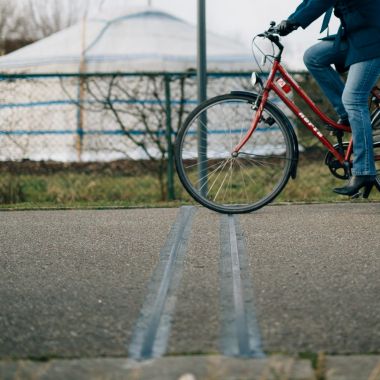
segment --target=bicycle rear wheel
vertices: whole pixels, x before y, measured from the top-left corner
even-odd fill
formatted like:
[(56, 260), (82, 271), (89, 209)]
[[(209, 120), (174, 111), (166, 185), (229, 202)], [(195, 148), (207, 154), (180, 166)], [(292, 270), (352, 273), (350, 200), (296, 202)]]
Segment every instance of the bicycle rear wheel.
[(376, 178), (376, 186), (379, 191), (380, 191), (380, 110), (378, 107), (371, 115), (371, 119), (373, 134), (373, 138), (374, 144), (373, 142), (374, 151), (375, 165), (377, 173)]
[(379, 192), (380, 190), (380, 142), (374, 142), (374, 147), (375, 165), (377, 173), (375, 183), (378, 190)]
[(176, 140), (175, 148), (176, 166), (179, 177), (184, 187), (193, 198), (204, 206), (218, 212), (227, 213), (243, 213), (255, 211), (272, 201), (280, 193), (287, 183), (290, 176), (295, 170), (298, 153), (298, 146), (294, 132), (285, 115), (269, 102), (265, 106), (262, 117), (258, 126), (249, 140), (236, 157), (232, 153), (236, 145), (243, 139), (250, 127), (256, 112), (254, 105), (258, 95), (250, 94), (236, 94), (232, 93), (211, 99), (197, 107), (189, 116), (180, 130)]

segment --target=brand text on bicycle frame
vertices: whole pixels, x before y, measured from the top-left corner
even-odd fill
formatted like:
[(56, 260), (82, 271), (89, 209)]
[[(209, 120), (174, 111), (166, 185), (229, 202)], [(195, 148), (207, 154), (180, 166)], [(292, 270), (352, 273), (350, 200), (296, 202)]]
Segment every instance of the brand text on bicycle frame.
[(313, 129), (316, 134), (320, 137), (323, 137), (323, 135), (313, 123), (301, 112), (298, 115), (307, 125)]

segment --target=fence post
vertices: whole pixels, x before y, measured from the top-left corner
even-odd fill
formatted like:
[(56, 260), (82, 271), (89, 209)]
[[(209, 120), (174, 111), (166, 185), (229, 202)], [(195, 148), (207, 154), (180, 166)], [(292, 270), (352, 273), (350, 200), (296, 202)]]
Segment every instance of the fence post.
[(165, 86), (166, 120), (166, 130), (167, 150), (168, 154), (167, 175), (167, 184), (168, 200), (175, 200), (174, 179), (174, 156), (173, 152), (172, 129), (172, 125), (171, 102), (171, 92), (170, 85), (171, 77), (167, 73), (164, 77)]
[(79, 105), (78, 112), (77, 135), (77, 157), (78, 161), (82, 161), (83, 146), (84, 130), (84, 116), (85, 114), (83, 106), (85, 94), (85, 78), (83, 74), (86, 72), (86, 48), (87, 26), (87, 11), (83, 17), (82, 24), (81, 47), (81, 52), (79, 68), (79, 88), (78, 101)]
[(84, 121), (85, 113), (84, 109), (85, 85), (85, 78), (80, 73), (79, 78), (78, 98), (77, 119), (77, 137), (76, 144), (77, 160), (80, 161), (82, 160), (83, 147), (84, 129)]

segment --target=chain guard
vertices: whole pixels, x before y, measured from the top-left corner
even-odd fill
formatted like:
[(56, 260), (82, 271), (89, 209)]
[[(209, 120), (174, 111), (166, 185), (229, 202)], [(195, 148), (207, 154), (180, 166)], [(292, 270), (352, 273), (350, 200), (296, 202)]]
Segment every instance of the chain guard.
[[(342, 180), (346, 180), (349, 179), (349, 174), (346, 169), (344, 165), (339, 162), (334, 155), (330, 152), (326, 153), (325, 162), (333, 176), (337, 178)], [(344, 153), (347, 149), (349, 145), (346, 141), (343, 145)], [(339, 144), (334, 145), (335, 149), (339, 150)]]

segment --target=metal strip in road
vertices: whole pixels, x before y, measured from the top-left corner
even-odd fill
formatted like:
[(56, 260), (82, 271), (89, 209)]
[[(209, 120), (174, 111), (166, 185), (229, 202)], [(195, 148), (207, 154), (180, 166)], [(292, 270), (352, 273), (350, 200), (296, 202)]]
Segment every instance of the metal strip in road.
[(176, 297), (175, 293), (179, 286), (182, 275), (182, 270), (188, 239), (190, 235), (193, 217), (196, 209), (191, 207), (181, 207), (176, 220), (170, 232), (165, 245), (160, 254), (160, 260), (154, 272), (148, 289), (148, 293), (141, 311), (141, 315), (136, 324), (129, 350), (129, 357), (136, 360), (145, 360), (164, 355), (166, 350), (170, 331), (171, 317), (175, 309)]
[(244, 307), (243, 290), (240, 273), (240, 264), (237, 240), (235, 224), (233, 216), (228, 218), (229, 225), (229, 229), (230, 251), (232, 264), (233, 294), (234, 305), (236, 318), (236, 330), (239, 352), (243, 354), (248, 354), (250, 350), (249, 347), (249, 337), (247, 334), (248, 329)]
[(220, 232), (221, 246), (220, 275), (222, 320), (222, 349), (224, 354), (228, 356), (258, 358), (265, 356), (262, 350), (261, 338), (255, 312), (253, 297), (252, 283), (250, 279), (248, 267), (248, 261), (245, 249), (244, 240), (237, 217), (232, 215), (225, 215), (221, 217)]

